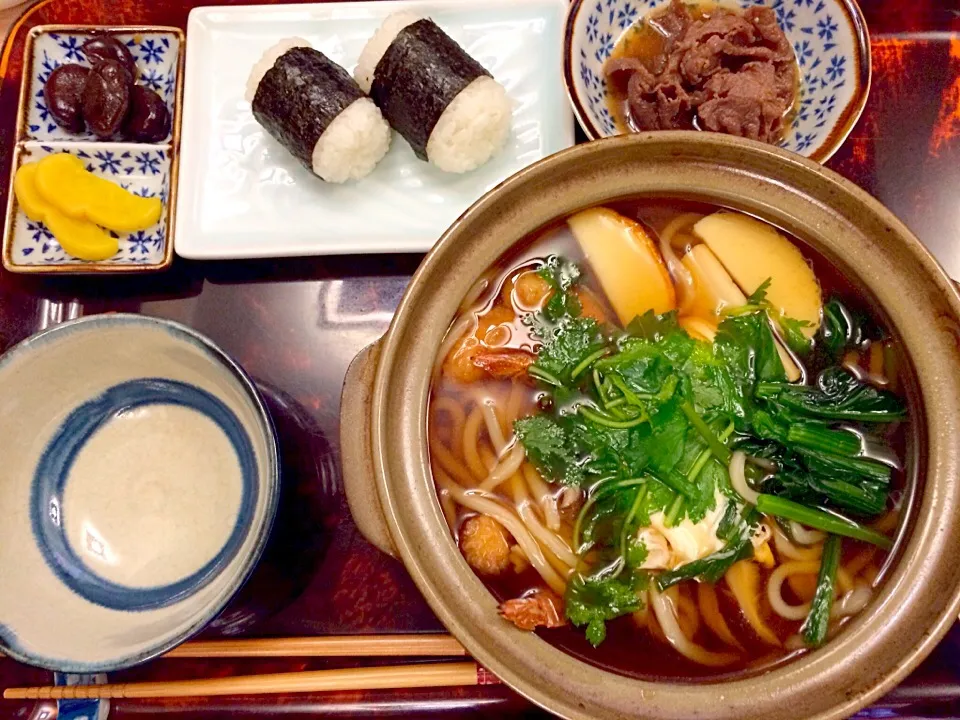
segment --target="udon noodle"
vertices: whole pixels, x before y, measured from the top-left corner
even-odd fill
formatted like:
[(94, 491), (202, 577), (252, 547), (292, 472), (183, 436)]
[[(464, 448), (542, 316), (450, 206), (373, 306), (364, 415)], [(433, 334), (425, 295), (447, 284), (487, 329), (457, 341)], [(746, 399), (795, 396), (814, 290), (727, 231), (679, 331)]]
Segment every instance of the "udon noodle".
[[(712, 675), (762, 666), (819, 645), (869, 603), (884, 569), (901, 512), (902, 403), (883, 389), (896, 388), (899, 366), (892, 341), (869, 317), (853, 327), (853, 312), (825, 296), (851, 294), (818, 257), (790, 264), (778, 242), (793, 243), (769, 227), (731, 213), (733, 240), (711, 239), (710, 213), (666, 203), (646, 203), (571, 221), (534, 239), (475, 284), (442, 343), (435, 369), (429, 416), (430, 455), (441, 508), (466, 559), (501, 602), (502, 617), (593, 663), (643, 677)], [(750, 333), (749, 368), (767, 363), (774, 382), (759, 375), (742, 382), (733, 370), (715, 382), (734, 382), (724, 392), (752, 395), (732, 412), (707, 381), (736, 366), (734, 341)], [(839, 387), (860, 403), (870, 393), (877, 417), (829, 406)], [(786, 292), (801, 264), (814, 278), (815, 304)], [(644, 389), (640, 373), (668, 360), (678, 364), (656, 392)], [(575, 326), (594, 331), (592, 346), (560, 347)], [(768, 267), (750, 271), (728, 248), (740, 244)], [(683, 364), (670, 355), (668, 341), (686, 349)], [(670, 467), (655, 456), (676, 444)], [(829, 519), (841, 516), (857, 530), (845, 530)], [(776, 237), (774, 250), (763, 246), (767, 232)], [(812, 447), (803, 432), (827, 446)], [(791, 309), (807, 315), (794, 323)]]

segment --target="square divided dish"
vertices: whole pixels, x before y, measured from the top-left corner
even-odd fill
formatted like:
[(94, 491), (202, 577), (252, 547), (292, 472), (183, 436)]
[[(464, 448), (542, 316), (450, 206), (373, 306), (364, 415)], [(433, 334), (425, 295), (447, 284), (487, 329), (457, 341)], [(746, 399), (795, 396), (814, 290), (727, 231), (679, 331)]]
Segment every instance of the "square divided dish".
[[(190, 13), (187, 36), (191, 47), (187, 60), (176, 241), (177, 254), (191, 258), (228, 258), (388, 252), (419, 252), (428, 250), (447, 227), (481, 195), (521, 168), (573, 144), (574, 124), (562, 81), (561, 44), (566, 0), (460, 0), (444, 2), (405, 1), (201, 8)], [(258, 125), (244, 96), (248, 75), (263, 51), (285, 37), (300, 37), (352, 73), (365, 42), (389, 14), (404, 10), (430, 17), (503, 84), (513, 104), (511, 131), (504, 149), (478, 170), (461, 175), (445, 173), (417, 159), (405, 140), (394, 132), (389, 153), (368, 177), (341, 185), (325, 183), (313, 175)]]
[[(39, 26), (30, 32), (26, 46), (16, 139), (11, 172), (3, 250), (3, 266), (12, 272), (75, 273), (130, 272), (168, 268), (173, 258), (172, 231), (175, 197), (183, 63), (183, 32), (174, 27), (95, 27)], [(146, 230), (119, 235), (119, 249), (115, 256), (103, 261), (84, 261), (67, 254), (44, 224), (29, 220), (19, 207), (13, 189), (13, 179), (20, 166), (55, 153), (67, 153), (81, 158), (89, 171), (144, 197), (159, 196), (164, 207), (158, 224)], [(91, 132), (71, 133), (56, 125), (46, 104), (43, 87), (53, 70), (68, 62), (89, 65), (81, 46), (96, 33), (115, 37), (128, 48), (138, 66), (136, 82), (156, 92), (165, 102), (171, 118), (171, 133), (158, 143), (135, 143), (98, 140)]]

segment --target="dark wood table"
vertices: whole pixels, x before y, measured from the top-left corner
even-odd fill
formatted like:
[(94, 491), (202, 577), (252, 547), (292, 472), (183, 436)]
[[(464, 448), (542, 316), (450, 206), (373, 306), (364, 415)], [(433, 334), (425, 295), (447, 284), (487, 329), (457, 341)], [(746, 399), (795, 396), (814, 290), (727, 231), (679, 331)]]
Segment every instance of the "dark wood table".
[[(172, 270), (159, 275), (121, 278), (39, 278), (0, 273), (0, 350), (64, 319), (107, 311), (137, 312), (178, 320), (208, 335), (246, 368), (267, 397), (281, 437), (285, 483), (277, 529), (252, 581), (205, 635), (303, 635), (442, 631), (402, 566), (363, 541), (349, 517), (341, 487), (338, 448), (340, 388), (347, 365), (357, 352), (384, 332), (420, 256), (393, 256), (192, 263), (177, 259)], [(873, 39), (874, 78), (869, 103), (853, 134), (829, 165), (867, 189), (909, 224), (956, 280), (960, 278), (960, 0), (863, 0)], [(178, 718), (403, 716), (410, 717), (528, 717), (541, 713), (503, 686), (459, 689), (359, 692), (272, 697), (113, 701), (110, 718), (140, 718), (166, 713)], [(0, 177), (8, 177), (24, 38), (31, 26), (47, 23), (169, 24), (185, 27), (192, 0), (42, 0), (15, 24), (5, 47), (6, 69), (0, 89)], [(931, 657), (892, 694), (862, 713), (862, 717), (960, 717), (960, 631), (956, 628)], [(341, 667), (351, 662), (314, 660), (225, 661), (161, 660), (110, 677), (115, 682)], [(0, 686), (51, 683), (51, 674), (0, 659)], [(50, 704), (0, 702), (0, 718), (49, 718)], [(17, 592), (0, 578), (0, 592)]]

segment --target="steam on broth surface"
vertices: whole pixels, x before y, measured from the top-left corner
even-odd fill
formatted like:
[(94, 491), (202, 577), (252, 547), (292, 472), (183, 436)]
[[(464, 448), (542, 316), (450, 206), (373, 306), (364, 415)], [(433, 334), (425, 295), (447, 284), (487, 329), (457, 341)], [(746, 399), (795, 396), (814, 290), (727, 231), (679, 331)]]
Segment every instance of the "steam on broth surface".
[(889, 336), (862, 308), (856, 294), (834, 269), (762, 221), (708, 206), (650, 200), (582, 211), (525, 242), (467, 295), (440, 351), (431, 393), (429, 427), (432, 466), (441, 505), (462, 554), (501, 603), (501, 616), (580, 658), (624, 674), (654, 679), (718, 675), (764, 667), (823, 643), (868, 603), (885, 570), (902, 507), (905, 403), (898, 394), (898, 352)]

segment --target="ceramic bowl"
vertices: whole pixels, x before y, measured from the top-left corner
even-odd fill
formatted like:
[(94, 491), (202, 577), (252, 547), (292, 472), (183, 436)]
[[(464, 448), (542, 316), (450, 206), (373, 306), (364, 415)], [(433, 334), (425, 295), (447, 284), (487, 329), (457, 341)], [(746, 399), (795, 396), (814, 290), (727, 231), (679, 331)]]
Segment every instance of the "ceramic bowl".
[[(743, 8), (766, 6), (774, 9), (778, 22), (793, 46), (801, 74), (799, 108), (779, 146), (824, 163), (845, 140), (861, 114), (869, 92), (871, 69), (869, 36), (862, 13), (854, 0), (728, 0), (719, 4)], [(668, 6), (671, 0), (574, 0), (567, 15), (564, 42), (564, 77), (569, 97), (581, 127), (592, 140), (627, 131), (616, 126), (608, 104), (607, 89), (603, 67), (622, 34), (646, 16)]]
[(0, 431), (5, 447), (0, 480), (0, 571), (5, 587), (0, 596), (0, 643), (4, 652), (31, 664), (62, 671), (92, 673), (127, 667), (162, 653), (200, 629), (218, 613), (251, 572), (266, 542), (275, 512), (279, 490), (277, 447), (271, 420), (251, 380), (222, 351), (194, 331), (171, 322), (134, 315), (98, 315), (58, 325), (19, 344), (0, 357)]
[[(345, 485), (351, 512), (365, 536), (401, 559), (437, 616), (479, 662), (522, 695), (565, 718), (764, 720), (833, 719), (848, 716), (889, 690), (919, 663), (957, 618), (960, 597), (960, 451), (960, 296), (948, 277), (908, 229), (867, 193), (816, 163), (768, 145), (717, 134), (674, 131), (618, 136), (576, 147), (527, 168), (481, 199), (447, 231), (413, 277), (383, 341), (363, 352), (349, 370), (342, 398), (341, 441)], [(836, 266), (876, 309), (905, 351), (905, 382), (913, 416), (906, 474), (913, 499), (899, 529), (901, 539), (893, 567), (867, 607), (822, 648), (758, 673), (692, 684), (634, 680), (585, 663), (499, 618), (496, 601), (466, 563), (450, 535), (436, 496), (427, 450), (427, 401), (436, 353), (464, 297), (489, 267), (521, 238), (579, 209), (629, 196), (695, 199), (757, 215), (806, 243)]]

